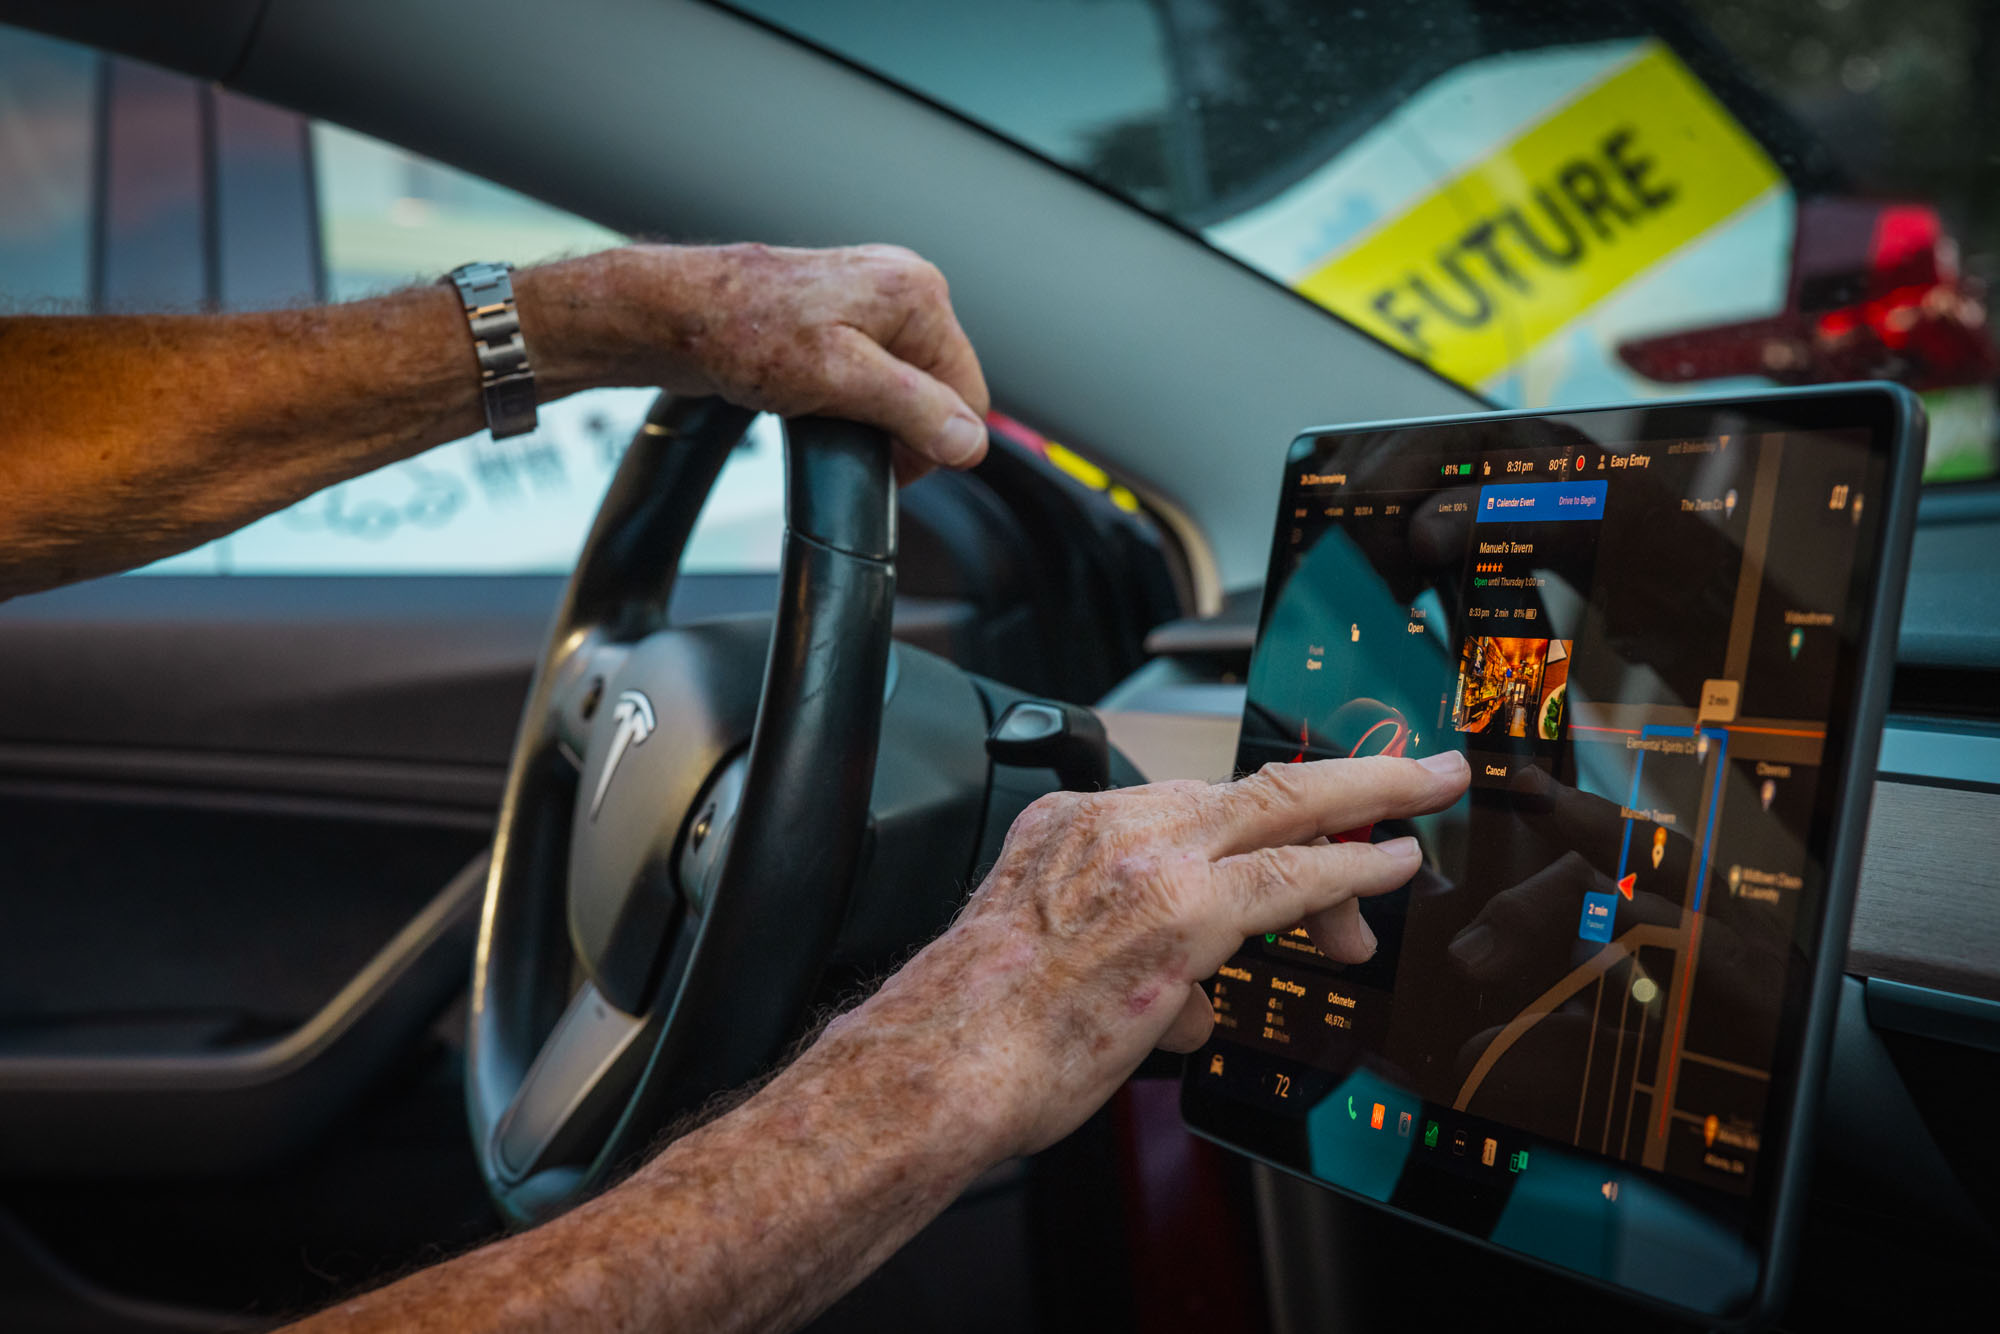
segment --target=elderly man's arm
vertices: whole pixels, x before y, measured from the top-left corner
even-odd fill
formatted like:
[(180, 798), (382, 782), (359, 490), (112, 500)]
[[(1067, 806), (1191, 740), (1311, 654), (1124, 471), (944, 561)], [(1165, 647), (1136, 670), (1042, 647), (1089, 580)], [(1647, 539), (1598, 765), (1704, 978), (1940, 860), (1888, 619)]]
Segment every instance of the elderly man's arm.
[[(322, 487), (481, 429), (484, 424), (474, 352), (457, 292), (437, 285), (338, 306), (243, 315), (0, 316), (0, 597), (132, 567), (195, 545), (304, 498)], [(880, 425), (899, 439), (898, 471), (907, 477), (934, 463), (962, 467), (983, 455), (987, 390), (936, 269), (893, 246), (827, 251), (637, 246), (521, 271), (514, 279), (521, 322), (543, 402), (590, 387), (654, 385), (790, 415), (819, 412)]]
[(1155, 1044), (1186, 1052), (1205, 1043), (1215, 1017), (1199, 985), (1251, 934), (1305, 923), (1321, 950), (1354, 963), (1375, 951), (1357, 899), (1400, 888), (1420, 864), (1415, 841), (1327, 843), (1340, 830), (1443, 808), (1464, 792), (1469, 772), (1455, 751), (1423, 762), (1382, 757), (1274, 767), (1234, 784), (1171, 783), (1116, 792), (1043, 798), (1014, 824), (998, 864), (956, 923), (743, 1106), (675, 1142), (627, 1181), (560, 1219), (329, 1310), (299, 1328), (312, 1334), (399, 1330), (727, 1331), (788, 1329), (810, 1318), (890, 1255), (990, 1163), (1051, 1144), (1102, 1105)]

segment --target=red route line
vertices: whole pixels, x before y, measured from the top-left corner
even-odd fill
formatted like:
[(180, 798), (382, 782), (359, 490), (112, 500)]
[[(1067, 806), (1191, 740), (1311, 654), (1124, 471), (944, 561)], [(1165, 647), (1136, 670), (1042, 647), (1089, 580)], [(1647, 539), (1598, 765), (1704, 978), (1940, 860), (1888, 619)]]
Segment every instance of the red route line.
[(1824, 739), (1826, 734), (1825, 730), (1805, 730), (1727, 725), (1724, 730), (1734, 732), (1819, 739)]
[(1691, 981), (1691, 976), (1703, 915), (1695, 913), (1685, 953), (1686, 961), (1677, 1007), (1674, 1036), (1669, 1048), (1669, 1067), (1660, 1094), (1661, 1113), (1658, 1134), (1665, 1137), (1680, 1058), (1682, 1037)]

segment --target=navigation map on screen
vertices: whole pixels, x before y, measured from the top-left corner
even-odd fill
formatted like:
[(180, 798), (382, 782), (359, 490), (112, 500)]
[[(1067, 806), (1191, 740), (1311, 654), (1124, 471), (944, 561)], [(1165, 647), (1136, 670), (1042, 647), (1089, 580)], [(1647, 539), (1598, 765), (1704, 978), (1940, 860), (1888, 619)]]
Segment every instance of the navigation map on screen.
[(1367, 964), (1342, 968), (1316, 951), (1302, 928), (1252, 940), (1209, 984), (1220, 1026), (1189, 1082), (1297, 1120), (1302, 1152), (1315, 1172), (1393, 1203), (1430, 1189), (1404, 1169), (1421, 1162), (1504, 1193), (1535, 1175), (1545, 1148), (1630, 1165), (1725, 1194), (1747, 1195), (1758, 1177), (1782, 1015), (1804, 980), (1825, 870), (1813, 836), (1826, 797), (1823, 772), (1860, 552), (1884, 474), (1865, 432), (1716, 429), (1680, 436), (1617, 438), (1642, 415), (1490, 421), (1305, 438), (1293, 449), (1249, 690), (1237, 767), (1337, 756), (1465, 751), (1474, 774), (1468, 798), (1449, 811), (1373, 835), (1419, 834), (1427, 867), (1408, 888), (1363, 904), (1381, 947)]

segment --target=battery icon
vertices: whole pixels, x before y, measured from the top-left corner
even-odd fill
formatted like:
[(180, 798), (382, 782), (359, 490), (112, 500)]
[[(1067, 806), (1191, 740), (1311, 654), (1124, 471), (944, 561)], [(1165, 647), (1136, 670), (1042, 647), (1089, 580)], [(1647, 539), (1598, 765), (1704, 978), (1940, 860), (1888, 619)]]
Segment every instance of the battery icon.
[(1468, 462), (1459, 465), (1457, 470), (1459, 475), (1463, 476), (1467, 476), (1471, 475), (1472, 469), (1472, 465)]

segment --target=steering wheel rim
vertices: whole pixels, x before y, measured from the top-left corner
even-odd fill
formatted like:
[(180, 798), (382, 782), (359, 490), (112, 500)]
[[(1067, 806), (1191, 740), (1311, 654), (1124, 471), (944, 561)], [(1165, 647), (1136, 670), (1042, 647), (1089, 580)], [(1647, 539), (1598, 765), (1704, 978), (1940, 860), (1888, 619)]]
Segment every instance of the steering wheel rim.
[(786, 423), (786, 520), (777, 609), (765, 647), (757, 624), (739, 621), (670, 629), (666, 613), (689, 535), (718, 474), (754, 415), (717, 401), (660, 395), (614, 476), (556, 614), (518, 730), (498, 820), (474, 963), (466, 1064), (467, 1109), (480, 1171), (497, 1206), (512, 1222), (529, 1223), (575, 1204), (679, 1117), (768, 1070), (794, 1040), (841, 925), (862, 854), (889, 665), (895, 546), (895, 488), (886, 438), (855, 424), (807, 418)]

